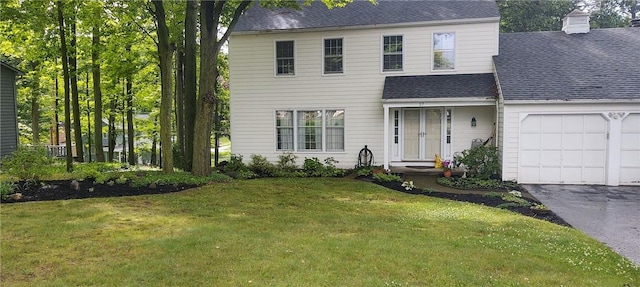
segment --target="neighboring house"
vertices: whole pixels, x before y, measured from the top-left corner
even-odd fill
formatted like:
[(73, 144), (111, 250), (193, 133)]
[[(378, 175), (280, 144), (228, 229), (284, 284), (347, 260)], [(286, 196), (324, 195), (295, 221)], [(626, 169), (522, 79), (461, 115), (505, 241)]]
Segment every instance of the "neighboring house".
[[(365, 1), (355, 1), (345, 7), (328, 10), (320, 2), (299, 10), (250, 8), (241, 18), (230, 39), (231, 134), (232, 152), (248, 158), (252, 153), (262, 155), (275, 162), (280, 154), (291, 152), (300, 157), (335, 158), (341, 167), (352, 167), (357, 164), (359, 150), (366, 145), (374, 152), (375, 164), (389, 168), (399, 166), (433, 166), (436, 154), (447, 159), (477, 143), (491, 142), (498, 146), (501, 154), (503, 179), (529, 183), (640, 184), (640, 76), (638, 72), (640, 33), (638, 28), (596, 30), (586, 34), (569, 34), (558, 32), (499, 34), (499, 14), (495, 1), (474, 1), (378, 1), (377, 6)], [(593, 167), (591, 127), (602, 125), (608, 138), (597, 164)], [(588, 15), (573, 11), (566, 20), (568, 32), (588, 32)], [(583, 143), (579, 151), (577, 142)]]
[(10, 154), (17, 149), (18, 145), (17, 103), (16, 102), (17, 93), (16, 84), (16, 77), (23, 74), (21, 71), (1, 61), (0, 62), (0, 158)]

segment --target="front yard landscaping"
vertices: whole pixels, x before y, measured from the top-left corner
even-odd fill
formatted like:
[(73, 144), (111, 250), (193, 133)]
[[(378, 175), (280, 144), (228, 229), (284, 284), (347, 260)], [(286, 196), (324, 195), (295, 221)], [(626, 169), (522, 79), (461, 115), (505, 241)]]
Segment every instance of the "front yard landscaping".
[(1, 207), (0, 248), (1, 254), (0, 285), (7, 286), (287, 286), (639, 286), (640, 270), (630, 262), (578, 230), (526, 217), (504, 210), (424, 196), (416, 196), (400, 193), (364, 181), (342, 178), (270, 178), (224, 182), (168, 194), (5, 204)]

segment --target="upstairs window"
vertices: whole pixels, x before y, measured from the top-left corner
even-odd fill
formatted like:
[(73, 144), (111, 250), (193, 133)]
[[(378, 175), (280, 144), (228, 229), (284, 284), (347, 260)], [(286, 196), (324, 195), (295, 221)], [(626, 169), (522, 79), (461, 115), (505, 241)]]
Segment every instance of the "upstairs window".
[(324, 39), (324, 74), (339, 74), (343, 73), (343, 38), (337, 38), (333, 39)]
[(276, 41), (276, 75), (295, 75), (294, 45), (294, 41)]
[(383, 36), (383, 72), (399, 71), (403, 71), (403, 36)]
[(455, 33), (433, 33), (433, 70), (449, 70), (455, 68)]

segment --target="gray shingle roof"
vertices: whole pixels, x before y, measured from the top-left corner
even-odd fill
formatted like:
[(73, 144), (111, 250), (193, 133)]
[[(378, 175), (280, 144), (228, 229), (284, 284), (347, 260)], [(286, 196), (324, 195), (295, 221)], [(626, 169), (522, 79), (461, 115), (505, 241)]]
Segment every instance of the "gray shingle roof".
[(640, 99), (640, 27), (591, 30), (588, 34), (576, 34), (568, 35), (563, 32), (541, 32), (500, 34), (499, 56), (493, 56), (498, 77), (505, 100), (566, 100), (589, 99)]
[(390, 76), (386, 77), (382, 99), (403, 99), (426, 98), (469, 98), (473, 97), (490, 98), (494, 98), (498, 95), (493, 74), (461, 74), (457, 75), (443, 75), (421, 76)]
[(255, 5), (246, 11), (237, 23), (233, 32), (264, 31), (323, 28), (353, 26), (378, 25), (466, 19), (500, 17), (496, 4), (493, 0), (465, 0), (461, 1), (447, 0), (426, 0), (422, 1), (398, 0), (378, 0), (376, 5), (364, 0), (356, 0), (342, 8), (327, 9), (320, 1), (315, 1), (309, 6), (303, 6), (302, 10), (288, 9), (278, 9), (270, 10)]

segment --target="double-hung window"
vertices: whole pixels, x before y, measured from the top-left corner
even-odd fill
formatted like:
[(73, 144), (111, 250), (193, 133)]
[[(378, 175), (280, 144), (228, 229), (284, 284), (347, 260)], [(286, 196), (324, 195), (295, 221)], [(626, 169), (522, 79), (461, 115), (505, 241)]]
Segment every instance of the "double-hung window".
[(344, 151), (344, 110), (328, 109), (323, 110), (280, 110), (276, 111), (276, 134), (277, 136), (276, 149), (280, 151), (326, 152), (339, 151)]
[(402, 71), (403, 69), (403, 36), (399, 35), (400, 36), (383, 36), (383, 72)]
[(343, 38), (334, 38), (332, 39), (324, 39), (324, 74), (343, 74)]
[(433, 33), (433, 70), (449, 70), (455, 68), (455, 33)]
[(276, 75), (281, 76), (291, 75), (295, 75), (295, 70), (294, 47), (294, 41), (276, 41)]
[(276, 122), (277, 144), (277, 150), (294, 150), (294, 140), (293, 142), (294, 134), (294, 120), (293, 111), (276, 111)]

